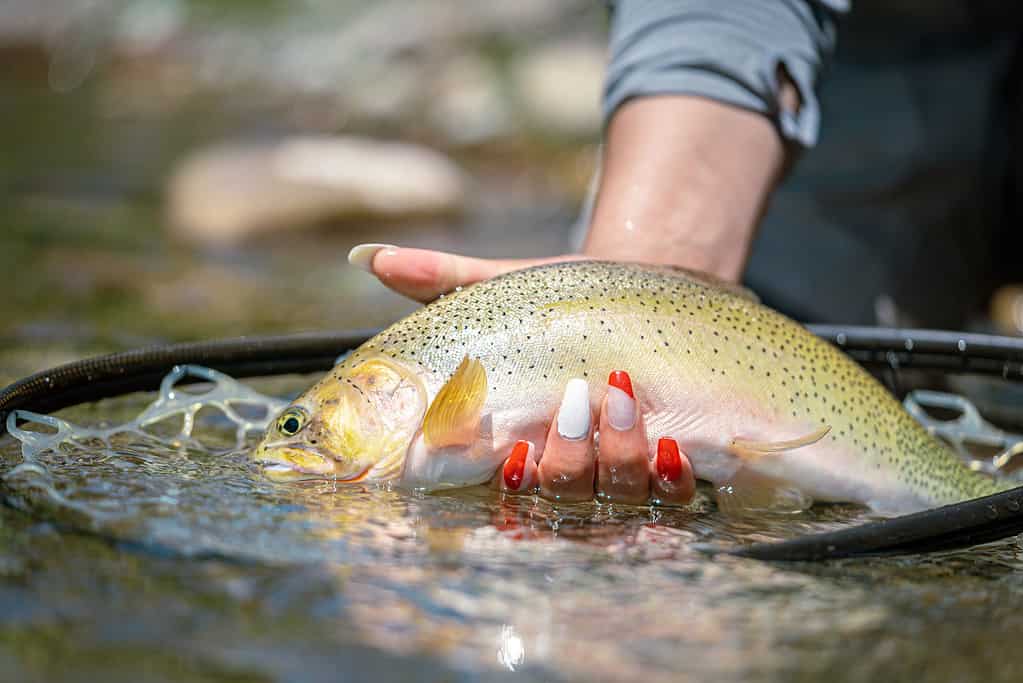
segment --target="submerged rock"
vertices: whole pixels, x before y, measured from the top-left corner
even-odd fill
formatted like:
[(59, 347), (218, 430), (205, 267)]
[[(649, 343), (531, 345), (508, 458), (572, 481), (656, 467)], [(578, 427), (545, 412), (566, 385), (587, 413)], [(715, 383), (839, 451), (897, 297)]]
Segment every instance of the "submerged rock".
[(456, 214), (463, 209), (466, 195), (463, 175), (453, 161), (430, 149), (416, 145), (349, 137), (296, 137), (273, 144), (225, 144), (206, 149), (183, 161), (169, 182), (166, 208), (173, 233), (186, 240), (208, 245), (229, 245), (258, 234), (336, 221), (352, 220), (391, 220), (415, 216), (438, 216)]

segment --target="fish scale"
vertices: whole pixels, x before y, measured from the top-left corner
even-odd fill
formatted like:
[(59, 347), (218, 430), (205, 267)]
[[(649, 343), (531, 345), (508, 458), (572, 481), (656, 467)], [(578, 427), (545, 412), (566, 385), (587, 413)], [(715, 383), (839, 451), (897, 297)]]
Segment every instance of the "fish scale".
[[(905, 511), (981, 496), (1006, 488), (1006, 484), (970, 470), (953, 451), (918, 424), (879, 382), (836, 348), (734, 288), (673, 269), (610, 262), (580, 261), (523, 269), (454, 292), (399, 321), (353, 352), (325, 381), (341, 380), (368, 358), (383, 355), (426, 376), (430, 399), (466, 356), (479, 359), (487, 373), (488, 391), (483, 414), (509, 417), (534, 427), (548, 423), (569, 378), (588, 378), (596, 406), (609, 371), (627, 370), (635, 382), (652, 444), (659, 436), (674, 436), (688, 453), (697, 476), (721, 486), (732, 481), (740, 470), (792, 485), (819, 500), (851, 500), (882, 510)], [(783, 442), (820, 430), (823, 425), (831, 429), (818, 443), (745, 461), (728, 449), (733, 438)], [(503, 446), (519, 435), (511, 428), (493, 442)], [(488, 454), (496, 468), (505, 453)]]

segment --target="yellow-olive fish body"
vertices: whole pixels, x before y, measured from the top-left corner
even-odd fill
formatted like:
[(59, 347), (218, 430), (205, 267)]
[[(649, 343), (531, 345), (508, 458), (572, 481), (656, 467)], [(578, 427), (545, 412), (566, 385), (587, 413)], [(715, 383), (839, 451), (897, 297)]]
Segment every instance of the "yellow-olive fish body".
[(834, 347), (745, 294), (681, 271), (630, 264), (583, 261), (528, 268), (463, 289), (424, 307), (367, 341), (280, 415), (253, 456), (274, 476), (328, 476), (344, 481), (392, 479), (402, 485), (430, 489), (471, 485), (489, 480), (519, 438), (534, 441), (540, 458), (547, 430), (567, 381), (578, 376), (589, 380), (594, 411), (600, 405), (609, 372), (623, 369), (631, 374), (652, 446), (660, 436), (673, 436), (690, 459), (697, 477), (718, 486), (726, 503), (754, 507), (796, 495), (814, 500), (856, 502), (886, 513), (907, 512), (985, 495), (1007, 487), (966, 467), (951, 449), (926, 432), (876, 380)]

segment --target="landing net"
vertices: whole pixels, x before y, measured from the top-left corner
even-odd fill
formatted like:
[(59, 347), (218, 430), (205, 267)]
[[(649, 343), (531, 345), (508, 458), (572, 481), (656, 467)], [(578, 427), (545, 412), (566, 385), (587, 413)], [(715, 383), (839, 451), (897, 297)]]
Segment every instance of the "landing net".
[[(202, 449), (225, 452), (244, 449), (287, 404), (285, 400), (263, 394), (216, 370), (196, 365), (177, 366), (164, 377), (155, 400), (143, 409), (137, 417), (124, 423), (97, 427), (79, 425), (56, 417), (23, 410), (12, 411), (7, 418), (6, 430), (21, 443), (22, 462), (8, 471), (2, 478), (10, 485), (19, 483), (21, 487), (30, 482), (64, 505), (73, 503), (54, 488), (44, 458), (58, 456), (62, 460), (77, 460), (85, 466), (99, 458), (119, 457), (127, 443), (165, 449)], [(1023, 470), (1010, 471), (1010, 465), (1023, 448), (1023, 435), (1007, 432), (986, 421), (972, 402), (959, 395), (927, 390), (915, 390), (904, 399), (905, 408), (930, 431), (949, 443), (973, 469), (1023, 481)], [(204, 437), (195, 432), (199, 413), (218, 416), (208, 421), (213, 427)], [(203, 381), (202, 391), (180, 389), (178, 383), (187, 378)], [(233, 434), (233, 441), (225, 444), (223, 438), (224, 431)], [(940, 419), (932, 414), (938, 410), (953, 416)], [(178, 427), (167, 429), (176, 419)]]

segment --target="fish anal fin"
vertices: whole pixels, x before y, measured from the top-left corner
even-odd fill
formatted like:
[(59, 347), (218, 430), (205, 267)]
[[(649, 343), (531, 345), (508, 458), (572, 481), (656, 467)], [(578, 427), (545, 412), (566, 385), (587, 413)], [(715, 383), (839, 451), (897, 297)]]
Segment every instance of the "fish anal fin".
[(487, 379), (485, 370), (479, 360), (471, 359), (467, 355), (451, 377), (440, 390), (426, 411), (423, 424), (423, 434), (427, 447), (438, 448), (455, 445), (469, 445), (476, 439), (482, 412), (487, 394)]
[(747, 467), (741, 467), (731, 478), (716, 490), (716, 499), (718, 507), (725, 515), (740, 516), (760, 512), (787, 513), (796, 513), (810, 508), (813, 502), (811, 498), (790, 483), (755, 471)]
[(789, 440), (773, 442), (767, 441), (758, 441), (736, 437), (731, 440), (729, 450), (734, 454), (745, 460), (751, 461), (763, 456), (785, 452), (814, 444), (824, 438), (831, 430), (831, 426), (825, 425), (819, 429), (804, 436)]

